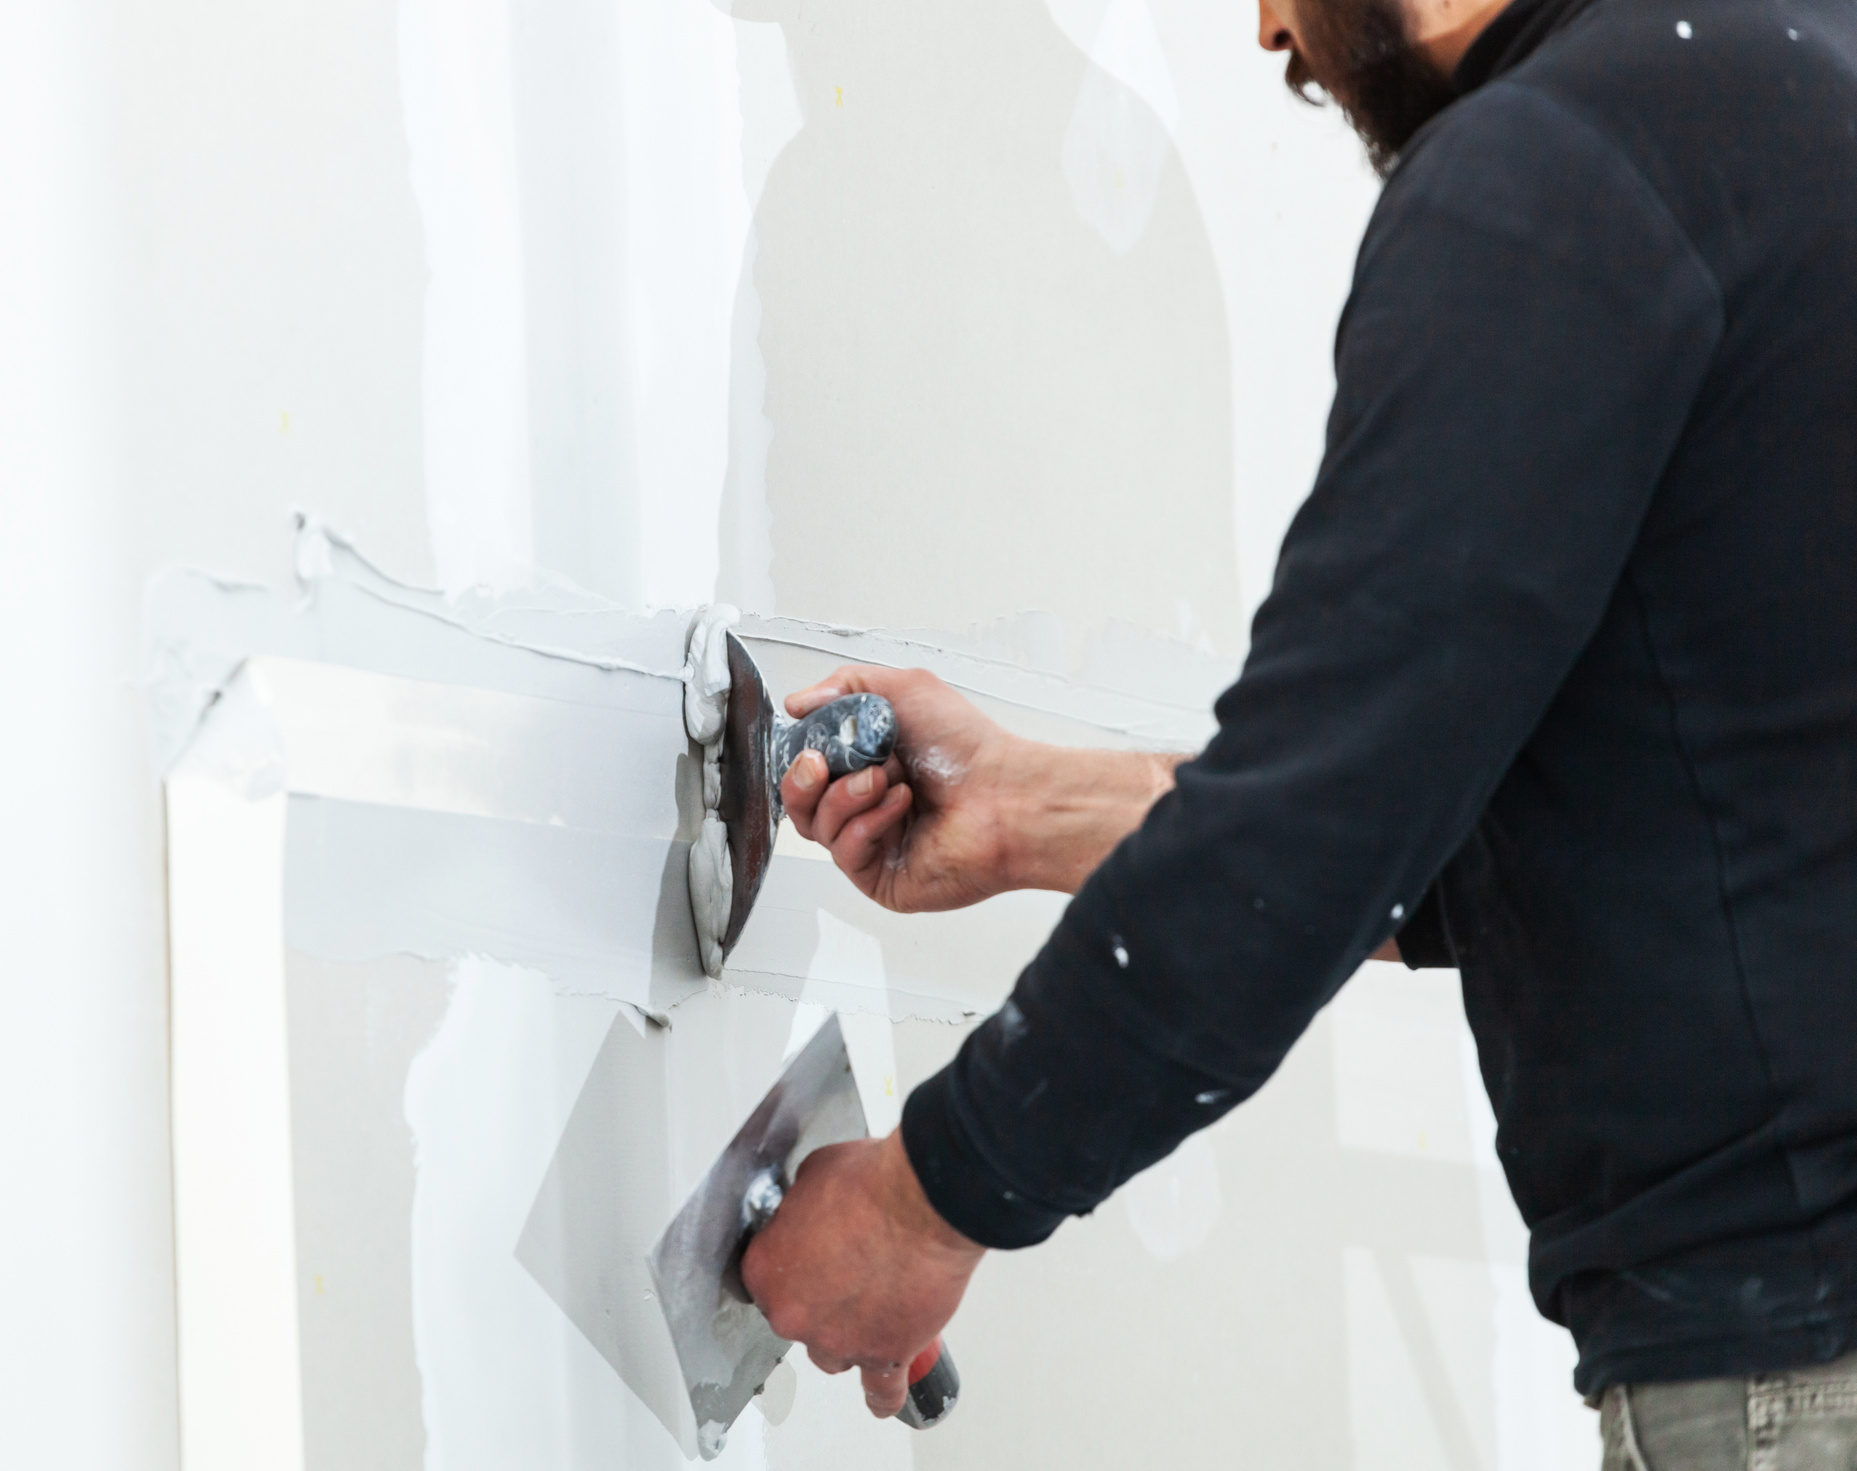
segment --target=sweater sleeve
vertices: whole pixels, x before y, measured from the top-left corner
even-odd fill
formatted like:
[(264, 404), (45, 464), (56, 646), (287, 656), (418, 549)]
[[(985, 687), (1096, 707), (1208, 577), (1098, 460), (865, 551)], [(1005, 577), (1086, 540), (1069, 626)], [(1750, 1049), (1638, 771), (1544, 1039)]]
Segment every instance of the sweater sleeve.
[(1433, 878), (1464, 840), (1603, 616), (1723, 330), (1720, 291), (1658, 195), (1601, 134), (1555, 101), (1507, 80), (1460, 101), (1422, 136), (1388, 186), (1364, 242), (1337, 342), (1337, 390), (1319, 479), (1287, 535), (1241, 678), (1217, 703), (1218, 733), (1146, 820), (1087, 882), (1001, 1009), (906, 1104), (903, 1141), (931, 1202), (952, 1225), (979, 1243), (1010, 1248), (1038, 1241), (1257, 1090), (1345, 979), (1420, 905)]

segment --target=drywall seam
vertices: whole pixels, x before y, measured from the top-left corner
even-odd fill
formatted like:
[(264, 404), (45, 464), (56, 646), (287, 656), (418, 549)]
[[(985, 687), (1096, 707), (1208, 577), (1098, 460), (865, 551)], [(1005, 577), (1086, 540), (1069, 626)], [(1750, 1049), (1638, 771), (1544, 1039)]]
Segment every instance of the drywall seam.
[[(705, 985), (688, 911), (687, 858), (702, 817), (702, 765), (683, 728), (686, 614), (633, 614), (564, 583), (449, 599), (386, 578), (340, 536), (305, 514), (298, 521), (299, 601), (196, 573), (166, 573), (150, 585), (147, 640), (152, 739), (159, 763), (170, 767), (228, 691), (243, 682), (269, 709), (288, 760), (284, 939), (303, 953), (338, 963), (397, 953), (444, 959), (473, 952), (544, 972), (563, 993), (597, 995), (661, 1016)], [(993, 1008), (1059, 917), (1063, 895), (1017, 892), (950, 915), (894, 916), (863, 896), (815, 849), (789, 835), (776, 848), (763, 892), (723, 979), (742, 988), (792, 998), (806, 979), (821, 910), (875, 939), (886, 960), (883, 984), (831, 981), (835, 1007), (950, 1022)], [(1036, 722), (1046, 738), (1116, 745), (1134, 731), (1180, 746), (1206, 718), (1132, 691), (1110, 657), (1111, 685), (1088, 685), (999, 656), (996, 641), (1025, 637), (1019, 625), (956, 636), (867, 632), (756, 618), (744, 627), (778, 689), (824, 673), (822, 655), (927, 665)], [(1207, 680), (1218, 666), (1174, 647), (1174, 671)]]
[(675, 743), (675, 716), (660, 709), (584, 705), (435, 682), (417, 681), (306, 661), (259, 656), (246, 662), (245, 672), (280, 730), (291, 794), (670, 839), (679, 829), (675, 790), (613, 760), (613, 754)]
[[(1052, 691), (1072, 688), (1075, 682), (1056, 672), (1029, 669), (1022, 663), (960, 647), (962, 640), (952, 637), (936, 641), (924, 631), (903, 632), (852, 628), (839, 625), (789, 618), (757, 618), (750, 615), (745, 626), (758, 641), (809, 649), (830, 654), (866, 647), (869, 640), (881, 641), (895, 650), (884, 662), (900, 665), (900, 654), (917, 658), (952, 660), (959, 666), (999, 671), (1011, 678), (1031, 677)], [(772, 631), (778, 625), (812, 632), (811, 639), (779, 634)], [(1179, 702), (1174, 708), (1187, 709), (1195, 707)], [(1014, 703), (1032, 703), (1022, 696)]]
[[(208, 705), (248, 654), (272, 653), (444, 682), (587, 700), (609, 699), (599, 675), (627, 673), (665, 681), (683, 680), (688, 613), (631, 611), (555, 578), (501, 596), (472, 591), (455, 598), (402, 583), (377, 569), (340, 533), (299, 511), (295, 561), (303, 595), (295, 603), (257, 586), (190, 569), (173, 569), (152, 578), (145, 603), (144, 678), (152, 711), (151, 747), (158, 770), (173, 764)], [(1212, 730), (1211, 701), (1236, 676), (1235, 664), (1171, 639), (1111, 624), (1100, 631), (1068, 672), (989, 652), (1021, 641), (1014, 623), (958, 634), (911, 630), (862, 630), (792, 619), (746, 615), (738, 632), (751, 641), (855, 662), (926, 667), (963, 689), (1018, 709), (1075, 723), (1077, 743), (1112, 744), (1129, 737), (1188, 750), (1202, 744)], [(594, 678), (557, 681), (545, 667), (523, 667), (524, 656), (582, 667)], [(436, 625), (427, 636), (390, 620), (395, 612)], [(357, 598), (379, 605), (386, 622), (368, 618), (352, 605)], [(483, 646), (508, 651), (500, 663)]]
[[(794, 976), (789, 972), (739, 970), (730, 965), (721, 981), (713, 982), (711, 989), (718, 994), (757, 995), (792, 1001), (847, 1016), (881, 1017), (890, 1022), (921, 1022), (960, 1027), (982, 1014), (982, 1009), (957, 998), (899, 990), (895, 987), (875, 988), (863, 982), (828, 981)], [(674, 1023), (677, 1012), (667, 1013)]]
[[(478, 637), (548, 658), (584, 664), (607, 672), (626, 671), (657, 678), (683, 680), (686, 672), (682, 664), (672, 668), (653, 668), (626, 658), (506, 636), (487, 626), (487, 618), (472, 618), (460, 606), (459, 595), (445, 597), (391, 578), (362, 556), (352, 543), (308, 514), (299, 511), (296, 567), (300, 579), (308, 586), (329, 577), (341, 576), (352, 587), (391, 606), (468, 630)], [(560, 580), (543, 576), (542, 585), (553, 592), (552, 600), (545, 596), (540, 605), (556, 612), (619, 613), (619, 607)]]
[(763, 618), (745, 613), (737, 632), (746, 642), (822, 653), (848, 662), (929, 669), (954, 687), (999, 703), (1076, 722), (1096, 731), (1098, 744), (1109, 734), (1173, 749), (1198, 749), (1213, 732), (1212, 701), (1236, 676), (1235, 664), (1145, 632), (1129, 640), (1139, 653), (1120, 653), (1116, 661), (1154, 672), (1183, 690), (1186, 698), (1165, 698), (1088, 678), (1091, 661), (1107, 662), (1108, 639), (1100, 639), (1084, 652), (1084, 670), (1070, 673), (1038, 669), (961, 645), (979, 641), (951, 635), (936, 641), (917, 631), (858, 630), (788, 618)]
[(291, 798), (284, 936), (292, 948), (320, 959), (346, 963), (397, 953), (442, 960), (472, 953), (545, 973), (562, 993), (602, 996), (657, 1014), (704, 985), (684, 885), (684, 847), (675, 840), (321, 798)]

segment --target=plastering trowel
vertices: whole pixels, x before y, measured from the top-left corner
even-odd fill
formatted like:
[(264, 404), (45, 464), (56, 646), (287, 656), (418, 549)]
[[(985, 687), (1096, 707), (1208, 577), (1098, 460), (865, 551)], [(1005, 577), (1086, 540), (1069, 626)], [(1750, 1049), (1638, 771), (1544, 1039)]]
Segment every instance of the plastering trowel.
[[(838, 1017), (834, 1014), (797, 1053), (667, 1227), (647, 1259), (671, 1333), (698, 1428), (698, 1446), (706, 1461), (720, 1454), (730, 1427), (792, 1345), (775, 1334), (742, 1285), (740, 1263), (749, 1238), (772, 1218), (804, 1157), (820, 1146), (866, 1137), (867, 1124)], [(953, 1410), (961, 1385), (950, 1356), (936, 1345), (909, 1365), (909, 1390), (897, 1418), (919, 1430), (937, 1423)]]
[(738, 617), (732, 607), (705, 608), (692, 625), (685, 682), (684, 714), (688, 734), (705, 747), (703, 827), (690, 853), (688, 889), (705, 972), (716, 977), (740, 936), (767, 872), (783, 810), (778, 785), (795, 758), (808, 748), (820, 752), (833, 780), (887, 760), (896, 742), (896, 721), (890, 702), (874, 694), (846, 695), (795, 721), (779, 712), (752, 657), (727, 627)]

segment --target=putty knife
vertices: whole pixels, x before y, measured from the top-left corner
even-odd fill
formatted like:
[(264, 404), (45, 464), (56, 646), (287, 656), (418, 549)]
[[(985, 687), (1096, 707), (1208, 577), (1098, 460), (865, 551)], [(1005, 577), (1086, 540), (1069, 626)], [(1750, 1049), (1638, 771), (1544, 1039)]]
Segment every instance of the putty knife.
[[(750, 1236), (771, 1219), (804, 1158), (817, 1147), (867, 1137), (867, 1124), (836, 1014), (798, 1052), (668, 1226), (647, 1259), (670, 1330), (698, 1428), (698, 1447), (705, 1461), (720, 1454), (730, 1427), (792, 1345), (775, 1334), (748, 1296), (740, 1276), (740, 1262)], [(899, 1419), (919, 1430), (937, 1423), (953, 1410), (961, 1386), (950, 1355), (933, 1347), (909, 1366), (910, 1386)]]
[[(719, 627), (705, 630), (705, 639), (719, 633), (726, 641), (727, 692), (719, 739), (719, 797), (711, 800), (727, 836), (727, 860), (709, 843), (697, 843), (691, 854), (692, 906), (707, 971), (715, 976), (738, 940), (766, 875), (783, 809), (778, 785), (793, 761), (807, 748), (820, 752), (832, 780), (886, 761), (895, 746), (895, 715), (888, 701), (874, 694), (851, 694), (833, 701), (796, 721), (779, 712), (752, 657), (734, 635)], [(726, 922), (719, 899), (727, 893)]]

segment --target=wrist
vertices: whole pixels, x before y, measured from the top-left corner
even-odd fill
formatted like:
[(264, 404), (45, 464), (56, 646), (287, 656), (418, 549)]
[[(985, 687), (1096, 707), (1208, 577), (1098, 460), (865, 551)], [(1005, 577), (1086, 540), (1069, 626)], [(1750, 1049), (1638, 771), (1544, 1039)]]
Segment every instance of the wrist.
[(884, 1192), (888, 1215), (904, 1232), (947, 1263), (970, 1271), (987, 1250), (965, 1236), (944, 1220), (929, 1201), (915, 1173), (898, 1128), (881, 1142), (880, 1150), (885, 1184)]
[(1001, 864), (1006, 887), (1074, 893), (1116, 846), (1140, 825), (1155, 802), (1174, 786), (1174, 769), (1185, 757), (1178, 754), (1069, 748), (1019, 741), (1006, 769), (1001, 806)]

